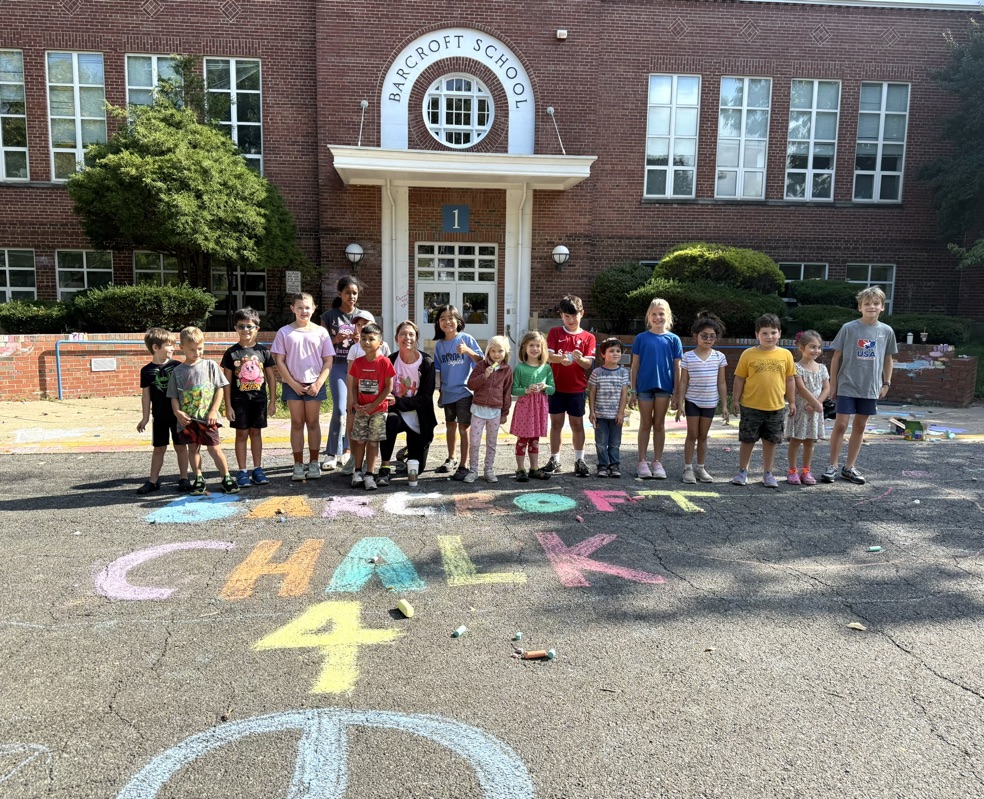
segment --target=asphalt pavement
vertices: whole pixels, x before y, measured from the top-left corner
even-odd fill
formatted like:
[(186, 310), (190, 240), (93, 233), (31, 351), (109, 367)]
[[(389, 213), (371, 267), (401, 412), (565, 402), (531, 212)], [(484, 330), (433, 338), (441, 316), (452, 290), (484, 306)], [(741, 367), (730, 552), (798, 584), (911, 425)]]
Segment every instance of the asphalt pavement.
[[(669, 425), (666, 481), (631, 479), (634, 429), (623, 438), (624, 479), (577, 478), (568, 470), (548, 481), (519, 484), (512, 479), (511, 437), (500, 439), (497, 484), (462, 485), (427, 472), (413, 490), (401, 479), (374, 493), (353, 489), (338, 474), (303, 483), (290, 482), (285, 422), (276, 421), (267, 436), (270, 486), (192, 499), (173, 492), (173, 456), (166, 463), (164, 491), (136, 497), (149, 463), (149, 440), (136, 433), (138, 398), (0, 404), (0, 797), (153, 797), (322, 798), (443, 797), (979, 797), (984, 789), (984, 671), (982, 500), (984, 409), (899, 408), (936, 427), (926, 441), (910, 442), (888, 434), (888, 413), (873, 422), (859, 464), (870, 482), (797, 487), (727, 484), (737, 465), (736, 427), (715, 423), (707, 465), (719, 482), (689, 487), (680, 483), (682, 428)], [(554, 659), (519, 659), (515, 650), (554, 650)], [(395, 610), (400, 598), (413, 605), (412, 619)]]

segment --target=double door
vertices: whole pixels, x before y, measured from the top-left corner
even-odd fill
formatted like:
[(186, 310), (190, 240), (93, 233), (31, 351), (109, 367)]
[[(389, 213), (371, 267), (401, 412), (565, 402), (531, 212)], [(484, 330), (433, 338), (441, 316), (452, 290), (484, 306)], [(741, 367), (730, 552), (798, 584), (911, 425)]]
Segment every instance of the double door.
[(455, 306), (465, 320), (467, 332), (480, 341), (485, 341), (497, 333), (496, 301), (498, 246), (494, 244), (417, 243), (415, 250), (416, 321), (421, 330), (421, 339), (432, 339), (439, 307), (449, 304)]

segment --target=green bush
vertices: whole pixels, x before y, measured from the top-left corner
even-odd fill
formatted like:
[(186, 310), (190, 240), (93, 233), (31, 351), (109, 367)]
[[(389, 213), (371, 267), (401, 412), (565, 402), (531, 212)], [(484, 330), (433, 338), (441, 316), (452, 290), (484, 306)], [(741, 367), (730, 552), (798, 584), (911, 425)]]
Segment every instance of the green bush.
[(56, 334), (64, 332), (72, 324), (73, 316), (71, 309), (64, 303), (59, 302), (16, 300), (0, 304), (0, 332), (7, 334)]
[(914, 343), (921, 343), (920, 334), (924, 330), (928, 332), (927, 344), (945, 344), (958, 345), (967, 343), (970, 339), (974, 321), (967, 318), (950, 316), (939, 314), (926, 314), (912, 313), (910, 314), (897, 314), (881, 318), (881, 320), (892, 327), (899, 342), (905, 342), (907, 333), (914, 333)]
[(708, 282), (685, 283), (659, 278), (655, 278), (629, 294), (634, 317), (645, 318), (650, 303), (656, 296), (665, 299), (670, 305), (674, 319), (674, 331), (683, 338), (690, 336), (690, 328), (699, 311), (706, 310), (719, 316), (726, 327), (726, 335), (730, 337), (747, 337), (754, 336), (755, 319), (766, 313), (773, 313), (781, 319), (785, 316), (785, 304), (777, 295), (760, 293)]
[(855, 295), (864, 287), (842, 281), (812, 279), (814, 280), (791, 281), (787, 284), (786, 295), (795, 299), (801, 305), (816, 305), (837, 306), (856, 310), (858, 303)]
[(774, 261), (765, 254), (755, 250), (703, 243), (694, 243), (673, 248), (659, 263), (654, 272), (654, 277), (681, 281), (685, 283), (710, 282), (763, 293), (778, 292), (784, 285), (785, 277)]
[(644, 266), (636, 262), (626, 262), (602, 270), (597, 276), (591, 288), (591, 298), (592, 322), (597, 324), (608, 332), (628, 332), (631, 321), (635, 315), (635, 304), (629, 301), (628, 294), (651, 279), (653, 272), (651, 267)]
[(187, 326), (203, 326), (215, 304), (215, 297), (204, 290), (187, 285), (167, 286), (141, 284), (134, 286), (109, 286), (83, 292), (75, 297), (74, 309), (83, 330), (87, 332), (142, 332), (152, 326), (159, 326), (169, 330), (178, 330)]
[(855, 310), (833, 305), (804, 305), (793, 309), (789, 315), (804, 330), (811, 329), (815, 330), (826, 340), (833, 339), (844, 323), (859, 318), (859, 313)]

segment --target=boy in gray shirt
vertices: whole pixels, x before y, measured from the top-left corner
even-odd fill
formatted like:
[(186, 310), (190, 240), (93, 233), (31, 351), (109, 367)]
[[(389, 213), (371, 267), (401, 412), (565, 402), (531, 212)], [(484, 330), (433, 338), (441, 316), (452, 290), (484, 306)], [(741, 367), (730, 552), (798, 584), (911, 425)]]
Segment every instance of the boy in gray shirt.
[(839, 472), (841, 478), (862, 486), (867, 481), (855, 467), (862, 443), (867, 419), (877, 411), (877, 400), (885, 396), (890, 388), (893, 368), (893, 357), (898, 351), (893, 328), (877, 320), (884, 308), (886, 298), (882, 289), (876, 286), (864, 289), (857, 296), (861, 319), (844, 324), (831, 345), (833, 352), (830, 369), (830, 396), (836, 399), (836, 417), (830, 439), (830, 464), (821, 476), (822, 482), (833, 483), (838, 474), (839, 454), (850, 416), (855, 416), (848, 444), (847, 460)]

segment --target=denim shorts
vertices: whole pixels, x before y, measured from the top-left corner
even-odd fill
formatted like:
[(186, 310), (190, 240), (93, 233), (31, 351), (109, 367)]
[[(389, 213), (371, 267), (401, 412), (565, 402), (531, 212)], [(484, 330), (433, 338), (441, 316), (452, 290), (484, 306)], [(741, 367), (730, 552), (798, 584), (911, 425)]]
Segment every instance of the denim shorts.
[[(284, 401), (315, 401), (322, 402), (326, 400), (327, 396), (326, 386), (322, 385), (321, 389), (316, 396), (304, 395), (299, 395), (286, 383), (282, 383), (281, 399)], [(304, 385), (311, 385), (309, 384), (301, 384)]]
[(877, 413), (877, 399), (860, 398), (844, 396), (837, 396), (836, 401), (836, 413), (839, 415), (843, 414), (850, 415), (855, 414), (863, 416), (871, 416)]
[(636, 395), (637, 400), (651, 402), (657, 399), (668, 399), (672, 397), (672, 392), (666, 391), (659, 389), (654, 389), (646, 391), (638, 391)]

